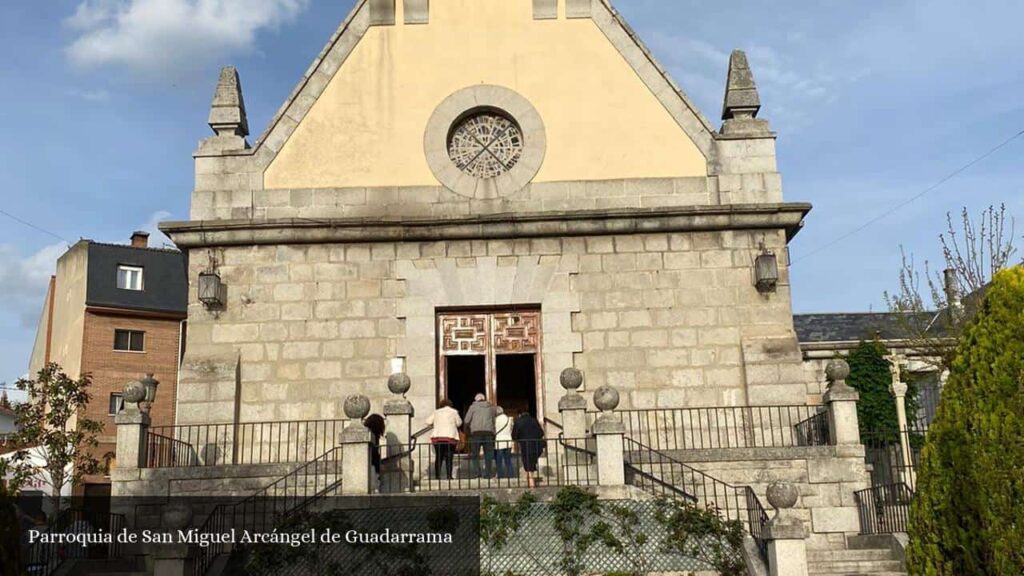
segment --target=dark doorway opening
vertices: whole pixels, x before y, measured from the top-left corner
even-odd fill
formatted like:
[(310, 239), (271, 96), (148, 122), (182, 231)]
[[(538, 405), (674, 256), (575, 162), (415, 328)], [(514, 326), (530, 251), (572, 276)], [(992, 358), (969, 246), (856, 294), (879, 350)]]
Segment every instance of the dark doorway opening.
[(445, 373), (448, 398), (454, 408), (464, 417), (476, 394), (486, 394), (486, 356), (445, 356), (446, 368)]
[(497, 405), (502, 407), (506, 412), (519, 413), (526, 411), (537, 416), (537, 396), (535, 362), (535, 356), (531, 354), (507, 354), (495, 356), (497, 395)]

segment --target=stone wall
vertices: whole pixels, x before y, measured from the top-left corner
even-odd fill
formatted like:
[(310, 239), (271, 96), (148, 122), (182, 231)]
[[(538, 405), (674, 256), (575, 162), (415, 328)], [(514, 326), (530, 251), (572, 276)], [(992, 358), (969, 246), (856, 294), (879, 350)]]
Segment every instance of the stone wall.
[(733, 450), (704, 450), (671, 452), (672, 456), (721, 481), (738, 486), (751, 486), (771, 514), (765, 495), (768, 485), (774, 482), (783, 482), (797, 486), (801, 494), (793, 512), (803, 520), (809, 531), (808, 549), (845, 549), (845, 539), (860, 532), (860, 524), (853, 492), (869, 487), (869, 479), (862, 447), (843, 447), (827, 446), (818, 447), (737, 449)]
[[(240, 421), (341, 418), (341, 401), (349, 394), (364, 393), (380, 408), (392, 357), (403, 357), (414, 386), (409, 395), (420, 421), (433, 409), (436, 384), (436, 312), (438, 308), (540, 304), (543, 328), (543, 362), (547, 413), (553, 416), (559, 396), (558, 372), (572, 364), (586, 372), (588, 389), (610, 383), (624, 391), (624, 408), (805, 403), (806, 385), (792, 330), (788, 281), (784, 268), (778, 294), (762, 295), (754, 289), (752, 265), (760, 242), (781, 253), (785, 240), (783, 232), (726, 231), (508, 240), (224, 247), (213, 252), (229, 294), (224, 311), (208, 312), (190, 293), (188, 344), (179, 393), (179, 423), (230, 422), (237, 406)], [(209, 266), (207, 250), (194, 250), (189, 258), (192, 278)]]

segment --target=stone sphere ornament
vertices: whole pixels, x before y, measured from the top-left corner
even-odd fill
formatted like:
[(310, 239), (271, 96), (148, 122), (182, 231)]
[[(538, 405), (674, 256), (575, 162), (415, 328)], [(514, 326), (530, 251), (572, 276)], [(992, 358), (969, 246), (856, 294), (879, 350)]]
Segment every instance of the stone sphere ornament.
[(370, 410), (370, 401), (366, 396), (359, 394), (348, 396), (344, 402), (344, 412), (349, 419), (360, 421), (368, 415)]
[(193, 516), (191, 508), (183, 502), (175, 502), (165, 506), (161, 514), (162, 525), (167, 528), (174, 529), (183, 529), (188, 526)]
[(394, 373), (389, 376), (387, 383), (389, 391), (394, 394), (404, 396), (411, 387), (411, 379), (406, 373)]
[(123, 400), (127, 406), (127, 404), (137, 404), (145, 399), (146, 395), (146, 389), (143, 383), (136, 380), (127, 382), (123, 391)]
[(846, 380), (850, 372), (850, 368), (847, 362), (841, 359), (835, 359), (828, 363), (825, 370), (826, 376), (829, 382), (834, 382)]
[(560, 383), (563, 388), (568, 391), (574, 391), (578, 389), (582, 386), (584, 377), (582, 372), (575, 368), (571, 367), (563, 370), (560, 375)]
[(606, 385), (595, 390), (593, 398), (595, 406), (600, 410), (604, 412), (612, 411), (618, 406), (620, 399), (619, 393), (615, 388)]
[(787, 483), (775, 482), (770, 485), (767, 489), (767, 498), (770, 505), (777, 510), (788, 509), (794, 507), (798, 499), (799, 492), (796, 486)]

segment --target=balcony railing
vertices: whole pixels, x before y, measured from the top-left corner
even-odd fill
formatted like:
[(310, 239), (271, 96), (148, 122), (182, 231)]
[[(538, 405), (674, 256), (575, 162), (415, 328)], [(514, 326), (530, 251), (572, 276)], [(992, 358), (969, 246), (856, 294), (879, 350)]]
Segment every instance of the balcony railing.
[(828, 413), (823, 406), (792, 405), (788, 406), (758, 406), (622, 410), (616, 412), (622, 419), (626, 427), (626, 436), (652, 449), (661, 451), (734, 448), (771, 448), (830, 445)]
[(336, 446), (339, 434), (349, 421), (343, 419), (321, 420), (182, 425), (151, 427), (146, 436), (146, 468), (153, 468), (310, 462)]

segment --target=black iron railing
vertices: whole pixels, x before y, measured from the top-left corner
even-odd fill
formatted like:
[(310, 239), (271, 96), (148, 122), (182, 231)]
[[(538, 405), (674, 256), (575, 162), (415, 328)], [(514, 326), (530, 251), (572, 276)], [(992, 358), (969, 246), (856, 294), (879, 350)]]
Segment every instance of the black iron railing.
[[(898, 432), (894, 429), (873, 429), (862, 432), (861, 440), (865, 448), (865, 460), (871, 467), (871, 486), (882, 486), (900, 483), (912, 484), (918, 467), (927, 427), (916, 425), (908, 429), (904, 429)], [(904, 442), (908, 450), (909, 458), (904, 455)]]
[(597, 483), (596, 473), (593, 468), (594, 456), (587, 446), (588, 439), (567, 439), (560, 437), (533, 441), (496, 442), (493, 450), (482, 445), (477, 448), (477, 455), (472, 454), (474, 447), (471, 440), (468, 454), (455, 454), (454, 444), (421, 444), (413, 447), (406, 461), (398, 460), (391, 469), (382, 464), (382, 492), (426, 492), (504, 488), (529, 488), (531, 476), (537, 486), (592, 485)]
[(337, 444), (338, 435), (348, 422), (344, 419), (326, 420), (260, 422), (182, 425), (154, 427), (148, 431), (146, 441), (146, 466), (151, 468), (307, 462), (325, 453)]
[(768, 548), (767, 527), (769, 520), (769, 516), (756, 494), (750, 486), (744, 487), (747, 505), (747, 526), (748, 530), (756, 544), (762, 558), (768, 559)]
[(907, 532), (910, 505), (913, 493), (906, 484), (900, 482), (891, 484), (876, 486), (855, 492), (854, 497), (858, 508), (861, 526), (861, 535), (889, 534)]
[(617, 411), (626, 427), (626, 436), (654, 449), (663, 451), (701, 449), (813, 446), (830, 444), (828, 414), (821, 406), (795, 405), (791, 406), (755, 406), (663, 409), (638, 409)]
[(125, 517), (120, 514), (101, 513), (83, 509), (69, 509), (62, 512), (43, 528), (50, 533), (77, 534), (93, 534), (106, 533), (114, 535), (110, 543), (82, 545), (77, 543), (59, 544), (61, 545), (36, 543), (27, 548), (24, 563), (27, 574), (46, 576), (54, 574), (64, 561), (80, 559), (101, 559), (120, 558), (123, 554), (122, 545), (116, 537), (125, 527)]
[[(198, 534), (222, 534), (233, 528), (257, 532), (273, 530), (287, 515), (304, 508), (313, 500), (340, 493), (342, 484), (342, 448), (337, 446), (241, 501), (216, 506), (198, 530)], [(231, 545), (226, 543), (214, 543), (207, 547), (194, 546), (195, 556), (194, 575), (201, 576), (205, 574), (217, 556), (231, 551)]]
[(767, 558), (767, 542), (765, 533), (768, 517), (763, 506), (754, 491), (748, 486), (735, 486), (712, 477), (662, 452), (650, 448), (630, 438), (624, 440), (627, 482), (657, 496), (681, 497), (705, 509), (715, 510), (724, 520), (741, 522), (754, 539), (763, 557)]

